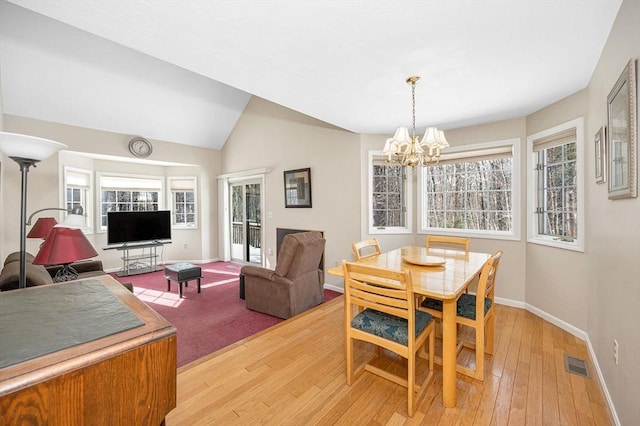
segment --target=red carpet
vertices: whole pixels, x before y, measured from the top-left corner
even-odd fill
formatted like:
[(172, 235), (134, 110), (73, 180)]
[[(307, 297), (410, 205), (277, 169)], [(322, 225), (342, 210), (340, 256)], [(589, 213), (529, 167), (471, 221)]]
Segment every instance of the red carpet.
[[(172, 281), (171, 291), (167, 292), (167, 283), (163, 271), (126, 277), (113, 276), (120, 282), (131, 282), (134, 286), (134, 293), (142, 300), (176, 327), (178, 340), (177, 363), (179, 367), (283, 321), (284, 320), (246, 309), (244, 300), (239, 298), (238, 275), (242, 266), (229, 262), (214, 262), (200, 265), (202, 269), (201, 294), (197, 293), (196, 281), (189, 281), (189, 287), (183, 287), (183, 299), (178, 298), (178, 284)], [(341, 294), (330, 290), (325, 290), (325, 302)]]

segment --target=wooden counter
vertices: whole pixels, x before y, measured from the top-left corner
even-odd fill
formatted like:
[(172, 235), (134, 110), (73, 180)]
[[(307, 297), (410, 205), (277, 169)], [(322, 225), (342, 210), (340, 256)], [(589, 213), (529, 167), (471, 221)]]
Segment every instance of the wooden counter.
[[(0, 425), (30, 424), (35, 425), (159, 425), (176, 405), (176, 330), (171, 324), (147, 306), (109, 275), (88, 279), (16, 290), (0, 293), (0, 361), (5, 360), (0, 369)], [(55, 335), (69, 329), (70, 336), (87, 336), (84, 343), (69, 344), (65, 336), (50, 339), (66, 342), (66, 347), (48, 352), (46, 345), (36, 353), (24, 347), (25, 359), (15, 359), (15, 345), (29, 346), (29, 339), (22, 339), (16, 334), (39, 336), (46, 324), (63, 324), (79, 315), (93, 316), (84, 328), (80, 325), (56, 327)], [(111, 302), (121, 312), (118, 316), (133, 316), (133, 321), (121, 328), (105, 327), (109, 334), (96, 338), (95, 328), (102, 318), (108, 318), (110, 308), (73, 311), (74, 305), (85, 306), (90, 297), (77, 297), (78, 289), (82, 287), (113, 295)], [(68, 293), (69, 306), (65, 309), (46, 310), (53, 290), (57, 295)], [(6, 315), (15, 306), (25, 307), (31, 320), (17, 323), (17, 314)], [(39, 295), (44, 295), (40, 303), (32, 303)], [(41, 339), (32, 346), (42, 346)]]

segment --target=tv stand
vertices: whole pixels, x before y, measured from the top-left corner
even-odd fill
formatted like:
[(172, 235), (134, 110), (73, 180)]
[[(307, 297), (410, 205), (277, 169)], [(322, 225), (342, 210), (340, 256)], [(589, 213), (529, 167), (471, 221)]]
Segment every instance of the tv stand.
[[(157, 263), (158, 257), (157, 248), (171, 242), (153, 241), (152, 242), (138, 243), (132, 244), (126, 243), (119, 246), (112, 246), (104, 247), (105, 250), (114, 249), (123, 252), (121, 258), (123, 262), (123, 266), (122, 270), (116, 273), (117, 276), (122, 277), (158, 271), (163, 269)], [(130, 250), (142, 249), (142, 252), (138, 254), (131, 254)], [(148, 248), (147, 252), (144, 251)]]

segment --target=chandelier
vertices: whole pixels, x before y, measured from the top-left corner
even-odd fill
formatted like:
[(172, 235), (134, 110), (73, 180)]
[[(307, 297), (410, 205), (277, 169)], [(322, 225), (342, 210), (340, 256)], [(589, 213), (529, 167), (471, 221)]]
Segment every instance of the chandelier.
[(397, 162), (403, 166), (407, 166), (415, 167), (419, 165), (427, 166), (431, 163), (437, 164), (440, 157), (440, 150), (449, 147), (449, 144), (444, 136), (444, 132), (434, 127), (428, 127), (421, 141), (415, 134), (415, 85), (420, 80), (420, 76), (412, 76), (407, 78), (406, 82), (411, 85), (412, 91), (412, 132), (410, 137), (407, 127), (399, 127), (392, 138), (387, 139), (385, 145), (383, 152), (387, 157), (387, 162)]

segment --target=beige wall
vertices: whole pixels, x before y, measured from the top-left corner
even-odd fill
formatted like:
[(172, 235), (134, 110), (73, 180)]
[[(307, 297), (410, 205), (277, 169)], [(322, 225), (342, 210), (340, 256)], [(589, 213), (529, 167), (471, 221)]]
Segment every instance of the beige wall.
[[(526, 303), (542, 310), (551, 315), (562, 320), (583, 331), (587, 330), (587, 307), (588, 257), (586, 253), (589, 249), (589, 230), (586, 231), (585, 253), (534, 244), (528, 244), (526, 251), (526, 262), (527, 266), (526, 277)], [(587, 112), (586, 91), (582, 90), (527, 117), (527, 134), (532, 135), (579, 117), (585, 117)], [(585, 153), (592, 154), (592, 137), (585, 137)], [(585, 171), (592, 170), (592, 157), (585, 157)], [(585, 197), (590, 198), (588, 189)], [(522, 202), (527, 203), (526, 196)], [(584, 215), (590, 215), (587, 210)], [(523, 236), (526, 241), (526, 231)], [(585, 134), (591, 135), (590, 131)]]
[[(276, 250), (276, 228), (312, 229), (324, 231), (327, 242), (325, 250), (325, 266), (331, 267), (351, 257), (350, 243), (360, 237), (360, 197), (359, 136), (253, 96), (222, 150), (222, 162), (225, 174), (263, 168), (270, 169), (265, 181), (265, 206), (263, 251), (273, 253), (267, 256), (267, 266), (274, 267)], [(312, 208), (284, 208), (283, 171), (288, 170), (311, 167), (312, 199)], [(326, 282), (342, 287), (341, 279), (326, 274)]]
[[(594, 159), (593, 138), (600, 127), (607, 124), (606, 97), (630, 58), (640, 58), (640, 2), (624, 0), (613, 28), (587, 90), (588, 118), (586, 122), (587, 154), (586, 193), (588, 252), (587, 261), (576, 264), (574, 269), (585, 267), (584, 282), (579, 298), (587, 298), (587, 331), (622, 425), (638, 424), (640, 420), (640, 371), (637, 367), (640, 356), (640, 198), (611, 201), (607, 199), (607, 185), (595, 184), (593, 168)], [(613, 338), (619, 342), (620, 362), (617, 366), (613, 360)]]
[[(5, 170), (7, 163), (5, 160), (7, 158), (3, 156), (0, 159), (0, 224), (5, 224), (4, 205), (4, 178)], [(0, 85), (0, 131), (4, 131), (4, 119), (3, 98), (1, 84)], [(4, 242), (4, 226), (0, 226), (0, 242)], [(4, 259), (3, 253), (5, 253), (0, 247), (0, 258)], [(0, 82), (1, 80), (1, 65), (0, 67)]]
[[(47, 207), (62, 205), (62, 170), (65, 165), (98, 172), (130, 173), (139, 175), (170, 176), (198, 176), (199, 202), (199, 230), (172, 230), (172, 244), (164, 246), (163, 261), (189, 260), (196, 261), (218, 259), (217, 230), (217, 189), (214, 178), (220, 173), (220, 151), (193, 147), (185, 150), (185, 145), (153, 140), (154, 151), (149, 159), (191, 165), (187, 167), (149, 165), (80, 157), (73, 152), (107, 155), (131, 159), (127, 146), (131, 136), (5, 115), (4, 122), (6, 131), (48, 138), (68, 145), (67, 150), (43, 161), (30, 170), (28, 178), (28, 213)], [(2, 256), (19, 249), (19, 221), (20, 175), (17, 166), (10, 160), (3, 156), (3, 165), (2, 198), (4, 219), (3, 224)], [(96, 232), (87, 236), (98, 252), (107, 270), (121, 267), (118, 251), (102, 251), (106, 244), (106, 233)], [(27, 249), (31, 252), (37, 252), (39, 242), (27, 240)], [(97, 180), (94, 173), (94, 191)], [(94, 201), (94, 211), (97, 205)]]

